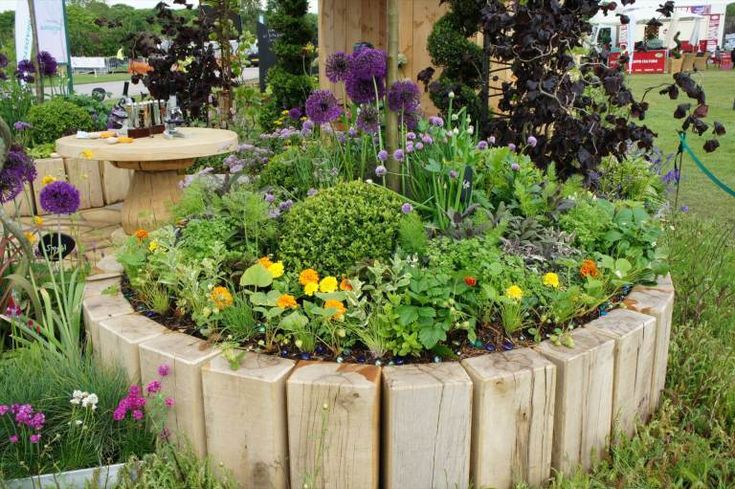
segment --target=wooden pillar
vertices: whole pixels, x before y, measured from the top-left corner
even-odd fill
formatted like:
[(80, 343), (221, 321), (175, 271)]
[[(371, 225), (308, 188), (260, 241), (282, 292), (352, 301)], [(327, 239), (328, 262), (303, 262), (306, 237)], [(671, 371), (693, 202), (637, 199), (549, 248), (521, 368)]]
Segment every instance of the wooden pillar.
[[(399, 21), (399, 0), (387, 0), (387, 38), (388, 70), (386, 84), (386, 89), (390, 88), (391, 84), (397, 80), (398, 74), (399, 36), (400, 36)], [(394, 151), (400, 146), (399, 136), (400, 128), (397, 114), (386, 109), (386, 148), (389, 154), (388, 159), (388, 167), (387, 186), (393, 190), (401, 192), (401, 181), (399, 173), (402, 171), (400, 163), (393, 156)]]
[(164, 326), (139, 314), (129, 314), (100, 321), (98, 328), (98, 343), (95, 348), (101, 363), (112, 366), (120, 366), (125, 370), (131, 383), (140, 384), (141, 380), (139, 349), (139, 344), (152, 339), (168, 331)]
[(104, 320), (119, 316), (130, 314), (134, 312), (132, 307), (119, 290), (116, 294), (110, 295), (101, 295), (91, 296), (84, 299), (82, 304), (84, 324), (86, 329), (87, 341), (91, 342), (94, 354), (98, 355), (97, 348), (99, 344), (99, 323)]
[(499, 489), (511, 489), (516, 483), (523, 482), (535, 487), (541, 485), (550, 477), (551, 467), (553, 426), (555, 405), (556, 371), (554, 364), (532, 349), (526, 348), (508, 352), (489, 354), (461, 361), (473, 381), (474, 389), (471, 470), (473, 487), (480, 488), (491, 487)]
[(472, 382), (462, 366), (455, 362), (436, 364), (423, 364), (387, 367), (383, 369), (383, 427), (382, 486), (386, 489), (467, 489), (469, 480), (471, 416), (472, 410)]

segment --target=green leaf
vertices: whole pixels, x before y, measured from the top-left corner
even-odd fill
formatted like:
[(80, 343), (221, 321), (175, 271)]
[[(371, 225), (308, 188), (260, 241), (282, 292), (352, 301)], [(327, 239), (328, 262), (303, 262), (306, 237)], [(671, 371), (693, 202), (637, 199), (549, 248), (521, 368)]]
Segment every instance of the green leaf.
[(397, 307), (397, 312), (399, 315), (399, 325), (406, 326), (413, 323), (417, 321), (419, 317), (418, 308), (414, 306), (405, 305)]
[(426, 349), (431, 349), (435, 347), (440, 341), (446, 340), (446, 334), (443, 329), (432, 326), (428, 326), (420, 329), (419, 332), (419, 340)]
[(287, 330), (294, 331), (298, 331), (303, 329), (308, 323), (308, 318), (299, 312), (298, 311), (294, 311), (283, 318), (280, 323), (280, 327)]
[(605, 241), (609, 243), (613, 243), (616, 241), (620, 240), (623, 236), (623, 234), (618, 231), (614, 230), (609, 230), (604, 236)]
[(246, 286), (267, 287), (271, 285), (273, 281), (273, 276), (264, 266), (257, 262), (256, 264), (248, 268), (243, 274), (240, 281), (240, 286)]

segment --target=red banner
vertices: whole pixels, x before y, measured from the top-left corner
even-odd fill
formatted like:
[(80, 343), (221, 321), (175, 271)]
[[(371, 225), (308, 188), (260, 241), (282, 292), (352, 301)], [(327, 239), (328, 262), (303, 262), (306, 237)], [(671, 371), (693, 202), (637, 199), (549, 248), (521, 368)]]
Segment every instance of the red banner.
[[(632, 73), (665, 73), (666, 67), (666, 50), (650, 50), (652, 51), (640, 52), (635, 52), (633, 56)], [(608, 64), (612, 67), (617, 66), (619, 57), (621, 53), (611, 53), (608, 58)]]

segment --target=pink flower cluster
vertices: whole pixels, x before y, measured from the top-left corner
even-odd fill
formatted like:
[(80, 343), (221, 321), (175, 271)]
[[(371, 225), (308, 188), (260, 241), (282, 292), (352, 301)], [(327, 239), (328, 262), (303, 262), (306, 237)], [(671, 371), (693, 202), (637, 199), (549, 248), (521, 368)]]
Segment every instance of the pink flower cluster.
[[(129, 412), (132, 418), (137, 421), (142, 421), (145, 416), (145, 408), (147, 401), (147, 397), (160, 393), (162, 388), (161, 380), (152, 380), (145, 388), (146, 395), (144, 396), (141, 387), (137, 385), (130, 385), (127, 396), (121, 399), (113, 413), (113, 419), (117, 421), (123, 421)], [(170, 372), (170, 367), (166, 364), (162, 364), (157, 369), (158, 375), (162, 378), (168, 376)], [(173, 398), (166, 398), (164, 401), (165, 406), (169, 408), (173, 407), (174, 403)]]
[[(34, 444), (38, 443), (42, 437), (39, 432), (43, 428), (46, 420), (44, 413), (35, 411), (31, 404), (13, 404), (12, 406), (0, 405), (0, 416), (4, 416), (9, 413), (14, 420), (16, 427), (23, 430), (27, 428), (34, 432), (29, 437), (30, 442)], [(19, 435), (15, 434), (9, 437), (10, 443), (18, 443), (20, 440)]]

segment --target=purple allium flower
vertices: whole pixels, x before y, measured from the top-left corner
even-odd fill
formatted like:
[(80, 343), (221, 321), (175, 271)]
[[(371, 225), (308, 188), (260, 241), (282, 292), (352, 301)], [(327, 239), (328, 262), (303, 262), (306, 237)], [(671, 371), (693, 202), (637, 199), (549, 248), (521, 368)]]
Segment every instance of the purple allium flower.
[(381, 177), (385, 176), (387, 173), (387, 169), (384, 165), (380, 165), (376, 167), (375, 172), (376, 176)]
[(4, 68), (8, 66), (9, 61), (6, 55), (2, 53), (0, 53), (0, 68)]
[(510, 143), (509, 142), (508, 147), (510, 150), (510, 151), (515, 152), (516, 150), (516, 145), (514, 143)]
[(350, 56), (342, 51), (338, 51), (328, 56), (325, 67), (327, 79), (333, 83), (345, 80), (349, 74), (350, 68)]
[(311, 197), (317, 194), (318, 192), (319, 191), (315, 188), (309, 188), (307, 192), (307, 196)]
[(414, 148), (418, 151), (422, 150), (424, 148), (424, 144), (420, 141), (416, 143), (415, 144)]
[(33, 181), (36, 176), (36, 169), (31, 158), (27, 156), (22, 147), (16, 145), (12, 145), (7, 153), (5, 164), (0, 170), (0, 204), (11, 201), (17, 197), (23, 190), (24, 184)]
[(80, 193), (73, 185), (65, 181), (58, 180), (51, 183), (43, 187), (40, 192), (39, 198), (42, 208), (49, 213), (60, 214), (71, 214), (77, 211), (80, 205)]
[(412, 153), (414, 150), (414, 143), (410, 141), (409, 140), (406, 144), (406, 153)]
[(15, 444), (18, 443), (19, 439), (18, 435), (14, 434), (9, 436), (8, 440), (11, 444)]
[(24, 59), (19, 62), (17, 66), (16, 73), (16, 78), (21, 81), (27, 83), (33, 83), (35, 80), (35, 67), (33, 63), (28, 59)]
[(520, 169), (520, 165), (517, 163), (512, 163), (511, 166), (511, 170), (515, 172), (518, 172)]
[(349, 65), (349, 69), (351, 77), (371, 81), (374, 79), (384, 79), (387, 73), (387, 56), (385, 52), (381, 50), (372, 48), (365, 48), (353, 53), (350, 57)]
[(488, 144), (486, 141), (482, 140), (480, 141), (479, 141), (476, 147), (479, 150), (485, 150), (488, 148)]
[(35, 444), (39, 443), (39, 442), (41, 438), (41, 434), (35, 433), (37, 434), (34, 434), (30, 435), (30, 443)]
[(38, 65), (42, 76), (53, 76), (57, 74), (57, 61), (49, 52), (45, 51), (40, 51), (37, 56)]
[(419, 104), (420, 100), (420, 92), (418, 87), (412, 80), (400, 80), (393, 83), (388, 90), (387, 100), (389, 109), (395, 112), (410, 112), (415, 111)]
[(412, 212), (413, 211), (413, 207), (410, 203), (406, 202), (401, 206), (401, 210), (404, 214), (408, 214)]
[(432, 144), (433, 142), (433, 138), (429, 135), (427, 134), (423, 134), (421, 139), (424, 144)]
[(311, 131), (314, 127), (314, 122), (311, 120), (307, 119), (302, 125), (303, 129)]
[(416, 139), (416, 134), (413, 132), (411, 131), (406, 134), (406, 139), (410, 141), (412, 141)]
[(417, 108), (411, 111), (407, 111), (403, 113), (403, 118), (402, 116), (403, 123), (407, 129), (412, 130), (412, 131), (417, 129), (419, 124), (420, 118), (420, 114)]
[(170, 366), (167, 364), (162, 364), (158, 367), (157, 372), (159, 376), (164, 377), (168, 376), (170, 373)]
[(378, 93), (377, 94), (378, 98), (382, 98), (385, 93), (385, 84), (383, 78), (377, 79), (376, 78), (375, 85), (372, 79), (363, 79), (353, 76), (349, 76), (345, 82), (345, 87), (347, 94), (354, 103), (361, 104), (366, 104), (374, 102), (376, 99), (376, 84)]
[(152, 394), (160, 392), (161, 388), (161, 382), (157, 380), (153, 380), (147, 385), (146, 389), (148, 393)]
[(327, 90), (315, 90), (309, 97), (306, 102), (306, 113), (312, 122), (319, 124), (323, 124), (331, 122), (341, 115), (341, 109), (337, 100), (333, 93)]
[(490, 136), (487, 138), (487, 142), (491, 145), (494, 145), (496, 141), (496, 140), (495, 136)]
[(429, 123), (433, 126), (439, 127), (443, 127), (444, 125), (444, 120), (440, 117), (436, 116), (433, 116), (429, 117)]
[(393, 158), (397, 161), (403, 161), (405, 157), (405, 155), (403, 149), (399, 149), (396, 149), (393, 154)]
[(455, 170), (451, 170), (450, 169), (449, 174), (450, 179), (454, 180), (455, 179), (458, 177), (458, 172)]
[(303, 114), (300, 108), (296, 107), (289, 109), (288, 114), (289, 118), (295, 121), (300, 119), (300, 118)]
[(13, 125), (14, 129), (19, 132), (21, 132), (32, 128), (32, 124), (22, 121), (16, 121)]
[(527, 144), (532, 148), (536, 146), (538, 142), (537, 138), (533, 136), (529, 136), (527, 139)]
[(275, 196), (271, 193), (269, 192), (264, 195), (264, 200), (268, 203), (273, 203), (275, 200)]
[(388, 157), (388, 152), (385, 150), (380, 150), (377, 155), (378, 160), (382, 161), (383, 162), (387, 161)]
[(379, 112), (373, 105), (363, 105), (360, 109), (356, 122), (357, 127), (366, 134), (375, 134), (378, 132), (380, 123)]
[(290, 210), (294, 203), (291, 199), (288, 199), (288, 200), (281, 202), (278, 207), (280, 211), (285, 211), (283, 212)]

